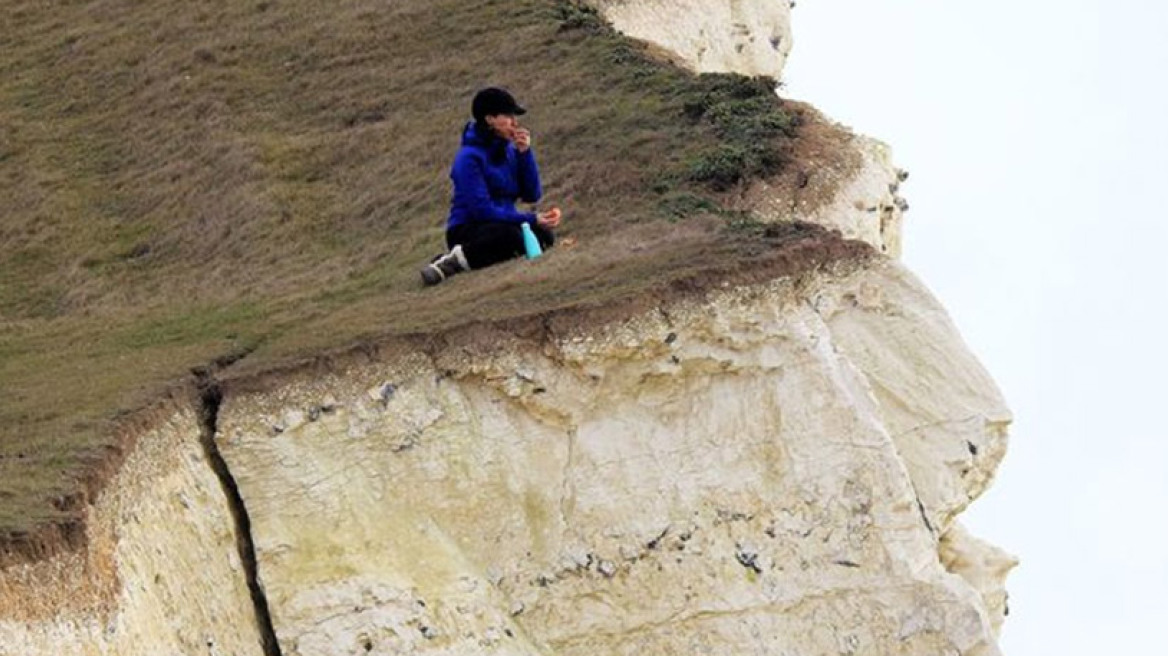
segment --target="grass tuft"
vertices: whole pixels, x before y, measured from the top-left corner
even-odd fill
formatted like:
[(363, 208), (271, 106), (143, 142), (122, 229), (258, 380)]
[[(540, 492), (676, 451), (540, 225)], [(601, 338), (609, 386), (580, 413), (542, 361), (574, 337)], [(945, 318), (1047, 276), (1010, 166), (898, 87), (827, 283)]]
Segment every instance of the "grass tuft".
[(775, 80), (765, 77), (753, 78), (731, 74), (703, 74), (687, 89), (684, 112), (693, 122), (709, 124), (724, 143), (698, 154), (689, 164), (689, 179), (706, 184), (715, 191), (725, 191), (748, 179), (775, 175), (784, 164), (783, 147), (785, 141), (796, 135), (797, 120), (783, 109), (775, 94)]
[(559, 28), (560, 32), (575, 31), (581, 31), (593, 34), (603, 34), (610, 35), (615, 33), (611, 26), (605, 21), (596, 8), (579, 2), (571, 1), (559, 1), (555, 9), (555, 14), (560, 23)]

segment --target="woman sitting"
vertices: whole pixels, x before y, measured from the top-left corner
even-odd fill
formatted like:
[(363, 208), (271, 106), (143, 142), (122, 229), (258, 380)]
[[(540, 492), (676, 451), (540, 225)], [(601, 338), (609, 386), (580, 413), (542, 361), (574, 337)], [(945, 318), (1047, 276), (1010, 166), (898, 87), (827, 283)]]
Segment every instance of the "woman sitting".
[(561, 216), (558, 208), (539, 213), (521, 212), (514, 206), (517, 200), (535, 204), (542, 196), (540, 177), (528, 130), (520, 126), (517, 117), (527, 113), (507, 91), (499, 88), (486, 88), (477, 93), (472, 102), (473, 121), (464, 128), (461, 147), (455, 157), (451, 173), (454, 188), (446, 232), (447, 245), (450, 251), (436, 258), (420, 272), (426, 285), (434, 285), (459, 272), (487, 267), (525, 253), (522, 224), (529, 224), (543, 248), (550, 248), (554, 242), (553, 230), (559, 225)]

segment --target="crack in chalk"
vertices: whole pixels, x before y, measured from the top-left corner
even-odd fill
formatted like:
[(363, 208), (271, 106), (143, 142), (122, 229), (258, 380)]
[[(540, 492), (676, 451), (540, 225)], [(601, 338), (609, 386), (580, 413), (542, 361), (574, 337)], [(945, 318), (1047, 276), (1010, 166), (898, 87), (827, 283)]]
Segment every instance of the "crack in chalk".
[(935, 538), (939, 535), (937, 530), (930, 521), (928, 514), (919, 494), (916, 494), (915, 485), (913, 487), (917, 505), (924, 524), (925, 526)]
[(208, 367), (199, 367), (192, 371), (200, 401), (201, 446), (209, 465), (218, 479), (228, 503), (228, 508), (233, 519), (236, 536), (236, 544), (243, 567), (255, 614), (255, 619), (260, 635), (264, 656), (283, 656), (276, 636), (270, 610), (265, 593), (258, 577), (258, 565), (250, 518), (237, 483), (216, 443), (219, 413), (223, 397), (222, 388), (214, 376), (214, 370), (226, 365), (219, 361)]
[(970, 423), (980, 419), (988, 425), (990, 423), (988, 419), (984, 414), (976, 413), (962, 417), (942, 419), (930, 422), (924, 422), (890, 435), (895, 439), (914, 433), (920, 432), (927, 429), (940, 427), (948, 425), (960, 425)]
[(577, 437), (577, 429), (574, 427), (568, 430), (568, 434), (567, 456), (565, 462), (561, 491), (560, 508), (561, 519), (564, 525), (564, 530), (568, 530), (569, 525), (567, 508), (571, 483), (570, 485), (571, 470), (574, 457), (575, 445)]

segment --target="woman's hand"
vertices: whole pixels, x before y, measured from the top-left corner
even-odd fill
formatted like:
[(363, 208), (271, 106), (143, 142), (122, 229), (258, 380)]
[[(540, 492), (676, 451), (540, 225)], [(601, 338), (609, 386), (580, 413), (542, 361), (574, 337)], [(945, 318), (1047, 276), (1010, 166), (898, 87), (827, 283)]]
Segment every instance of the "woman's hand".
[(517, 127), (512, 133), (512, 140), (518, 152), (525, 153), (530, 149), (531, 143), (531, 136), (530, 131), (525, 128)]
[(537, 214), (537, 223), (541, 226), (547, 229), (554, 229), (560, 225), (562, 214), (559, 208), (555, 207), (547, 211)]

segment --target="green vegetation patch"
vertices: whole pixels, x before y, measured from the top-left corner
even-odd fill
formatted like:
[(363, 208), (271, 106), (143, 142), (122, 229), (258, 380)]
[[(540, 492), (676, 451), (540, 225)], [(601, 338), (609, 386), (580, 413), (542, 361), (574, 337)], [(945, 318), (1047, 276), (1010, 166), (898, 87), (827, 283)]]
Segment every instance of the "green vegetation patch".
[[(746, 180), (776, 174), (784, 162), (783, 153), (788, 141), (796, 136), (797, 119), (784, 110), (776, 95), (777, 81), (766, 76), (750, 77), (734, 74), (703, 74), (696, 76), (674, 67), (666, 66), (652, 56), (648, 48), (619, 34), (591, 7), (572, 2), (559, 2), (557, 12), (562, 32), (582, 32), (602, 54), (603, 62), (622, 71), (622, 81), (668, 98), (698, 130), (711, 129), (720, 141), (697, 151), (681, 166), (663, 172), (655, 186), (660, 192), (673, 191), (678, 179), (700, 183), (704, 188), (723, 193)], [(677, 203), (671, 203), (668, 211), (676, 218)]]

